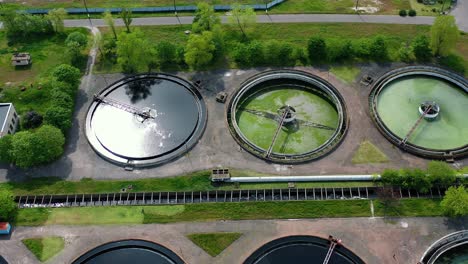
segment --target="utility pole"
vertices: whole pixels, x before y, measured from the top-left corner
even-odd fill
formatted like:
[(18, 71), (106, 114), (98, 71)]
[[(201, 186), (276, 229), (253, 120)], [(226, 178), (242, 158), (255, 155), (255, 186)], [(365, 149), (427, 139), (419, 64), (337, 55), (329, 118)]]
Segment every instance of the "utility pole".
[(359, 0), (356, 0), (355, 12), (358, 12), (358, 8)]
[(91, 27), (93, 27), (89, 12), (87, 5), (86, 0), (82, 0), (84, 1), (84, 5), (86, 10), (88, 19), (90, 23)]
[(177, 17), (177, 11), (176, 4), (176, 0), (174, 0), (173, 3), (175, 14)]

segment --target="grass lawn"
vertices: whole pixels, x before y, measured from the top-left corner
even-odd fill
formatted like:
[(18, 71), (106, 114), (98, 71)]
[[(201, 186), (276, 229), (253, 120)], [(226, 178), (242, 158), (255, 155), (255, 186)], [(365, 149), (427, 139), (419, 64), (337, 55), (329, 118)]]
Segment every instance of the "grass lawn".
[(419, 217), (440, 216), (444, 215), (442, 207), (440, 205), (441, 199), (404, 199), (396, 201), (396, 205), (391, 207), (386, 207), (379, 201), (374, 201), (374, 208), (376, 216), (396, 216), (401, 217), (405, 216), (412, 217)]
[(20, 209), (16, 221), (16, 225), (30, 226), (49, 225), (80, 225), (103, 224), (121, 224), (164, 223), (198, 221), (232, 220), (255, 219), (313, 218), (330, 217), (357, 217), (370, 215), (369, 201), (361, 200), (350, 200), (346, 201), (309, 201), (287, 202), (259, 202), (237, 203), (213, 203), (178, 205), (174, 208), (170, 205), (156, 206), (130, 206), (96, 207), (56, 208), (42, 208)]
[[(233, 203), (212, 203), (179, 205), (147, 206), (90, 207), (62, 208), (42, 208), (20, 209), (15, 224), (20, 226), (61, 225), (121, 224), (138, 224), (204, 221), (230, 220), (267, 219), (290, 219), (336, 217), (367, 217), (371, 216), (369, 200), (335, 200), (331, 201), (303, 201), (281, 202), (255, 202)], [(441, 216), (443, 213), (438, 199), (404, 199), (397, 201), (397, 205), (391, 208), (387, 208), (378, 200), (374, 200), (375, 216)]]
[(213, 257), (217, 256), (219, 254), (226, 248), (230, 245), (242, 235), (242, 233), (225, 233), (202, 233), (190, 234), (186, 236), (195, 244), (201, 248), (206, 252)]
[[(330, 0), (326, 1), (320, 0), (289, 0), (270, 10), (273, 13), (325, 13), (329, 14), (334, 13), (355, 13), (353, 8), (357, 5), (355, 0)], [(378, 14), (397, 14), (399, 9), (409, 9), (410, 5), (409, 0), (383, 0), (379, 1), (365, 0), (359, 0), (359, 7), (375, 7)]]
[[(165, 6), (173, 6), (174, 0), (87, 0), (87, 7), (142, 7)], [(48, 1), (40, 0), (24, 0), (20, 2), (22, 3), (17, 5), (18, 1), (12, 0), (4, 0), (4, 5), (19, 8), (84, 8), (84, 5), (82, 1), (72, 0), (52, 0)], [(230, 4), (235, 3), (250, 4), (262, 1), (262, 0), (205, 0), (203, 1), (214, 5), (215, 4)], [(201, 1), (195, 0), (175, 0), (176, 6), (177, 5), (195, 5)]]
[[(270, 10), (271, 13), (354, 13), (353, 7), (355, 7), (355, 0), (331, 0), (327, 1), (319, 0), (287, 0), (286, 2)], [(84, 8), (84, 4), (80, 1), (74, 0), (52, 0), (48, 1), (40, 0), (25, 0), (20, 2), (13, 0), (5, 0), (3, 5), (14, 7), (19, 9), (38, 8)], [(174, 0), (87, 0), (88, 7), (141, 7), (164, 6), (174, 6)], [(377, 8), (377, 13), (382, 14), (396, 14), (399, 9), (410, 9), (410, 0), (382, 0), (378, 2), (371, 0), (360, 0), (359, 5), (361, 7), (369, 6)], [(236, 3), (245, 4), (260, 4), (269, 2), (272, 0), (204, 0), (213, 5), (219, 4), (223, 5)], [(176, 0), (175, 5), (195, 5), (201, 1), (195, 0)]]
[[(5, 187), (12, 190), (15, 195), (66, 194), (105, 193), (111, 193), (120, 192), (121, 189), (132, 185), (132, 189), (127, 192), (147, 192), (170, 191), (194, 191), (222, 190), (241, 189), (271, 189), (288, 188), (288, 183), (242, 183), (237, 186), (227, 183), (214, 186), (210, 181), (210, 171), (199, 171), (187, 175), (168, 178), (160, 178), (129, 180), (100, 180), (84, 179), (80, 181), (66, 181), (56, 177), (42, 178), (37, 178), (22, 182), (10, 182), (0, 183), (0, 187)], [(375, 182), (302, 182), (295, 185), (299, 188), (343, 187), (357, 187), (374, 186)], [(249, 175), (258, 177), (258, 173), (244, 172), (235, 170), (231, 172), (231, 176), (244, 176)]]
[[(275, 40), (287, 42), (293, 45), (305, 48), (310, 37), (315, 35), (319, 35), (330, 40), (339, 40), (343, 39), (356, 40), (361, 38), (372, 37), (379, 34), (385, 37), (389, 50), (389, 55), (391, 60), (397, 60), (398, 56), (398, 50), (402, 42), (410, 41), (419, 34), (429, 34), (430, 27), (425, 25), (409, 25), (375, 24), (337, 23), (287, 23), (285, 24), (256, 24), (249, 35), (251, 39), (255, 39), (262, 42), (270, 40)], [(163, 40), (182, 46), (186, 44), (188, 37), (183, 31), (191, 29), (191, 25), (169, 25), (167, 26), (151, 26), (133, 27), (139, 28), (152, 43), (156, 43)], [(230, 59), (231, 55), (229, 54), (239, 42), (240, 36), (239, 30), (228, 25), (224, 25), (226, 48), (228, 61), (223, 65), (218, 64), (211, 67), (218, 69), (221, 67), (230, 68), (236, 67)], [(99, 61), (95, 68), (98, 73), (119, 72), (120, 68), (115, 64), (111, 65)], [(461, 39), (456, 50), (462, 55), (468, 42)], [(101, 28), (103, 34), (112, 34), (108, 28)], [(355, 70), (348, 69), (347, 77), (352, 74), (355, 74)], [(117, 29), (121, 31), (125, 29), (121, 28)], [(343, 68), (337, 70), (343, 72)]]
[(385, 154), (369, 141), (365, 140), (360, 145), (358, 149), (355, 153), (351, 161), (355, 164), (381, 163), (388, 162), (389, 160), (387, 156)]
[[(49, 89), (42, 89), (41, 78), (46, 77), (55, 66), (64, 63), (70, 63), (70, 59), (66, 51), (66, 46), (64, 43), (67, 35), (56, 35), (49, 37), (32, 39), (27, 42), (20, 42), (8, 45), (4, 30), (0, 32), (0, 90), (2, 95), (0, 102), (13, 102), (17, 112), (21, 115), (32, 109), (43, 115), (46, 110), (52, 103), (49, 98)], [(28, 52), (31, 54), (33, 63), (28, 67), (17, 67), (11, 66), (11, 57), (14, 52)], [(67, 29), (66, 34), (75, 31), (80, 31), (88, 36), (88, 31), (82, 27), (78, 29)], [(27, 87), (26, 91), (21, 91), (21, 87)]]
[[(417, 14), (417, 15), (430, 16), (436, 16), (440, 13), (442, 9), (442, 7), (445, 12), (449, 11), (449, 8), (451, 5), (452, 0), (442, 0), (446, 2), (444, 3), (439, 3), (440, 0), (436, 0), (436, 4), (432, 5), (425, 5), (421, 3), (420, 2), (419, 4), (417, 0), (409, 0), (412, 9), (416, 10)], [(435, 12), (432, 10), (435, 9)]]
[(61, 237), (44, 237), (40, 238), (31, 238), (22, 240), (23, 244), (42, 262), (46, 261), (61, 251), (64, 247), (64, 239)]
[(345, 83), (349, 84), (354, 82), (361, 71), (360, 68), (351, 66), (333, 66), (330, 68), (330, 72), (332, 73)]

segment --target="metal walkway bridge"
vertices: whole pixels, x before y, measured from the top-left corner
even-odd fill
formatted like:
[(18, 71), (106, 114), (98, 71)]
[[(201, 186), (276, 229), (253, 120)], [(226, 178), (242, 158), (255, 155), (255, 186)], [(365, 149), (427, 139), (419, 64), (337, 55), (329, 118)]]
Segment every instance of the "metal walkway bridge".
[[(300, 188), (276, 189), (234, 190), (193, 191), (177, 192), (131, 192), (109, 193), (83, 194), (53, 195), (27, 195), (17, 196), (15, 200), (20, 208), (52, 207), (106, 206), (127, 205), (167, 205), (201, 203), (215, 203), (273, 201), (302, 201), (325, 200), (368, 199), (376, 199), (379, 187), (355, 187), (347, 188)], [(441, 188), (431, 189), (429, 193), (424, 195), (418, 193), (414, 191), (394, 188), (392, 194), (397, 198), (441, 198), (446, 190)]]

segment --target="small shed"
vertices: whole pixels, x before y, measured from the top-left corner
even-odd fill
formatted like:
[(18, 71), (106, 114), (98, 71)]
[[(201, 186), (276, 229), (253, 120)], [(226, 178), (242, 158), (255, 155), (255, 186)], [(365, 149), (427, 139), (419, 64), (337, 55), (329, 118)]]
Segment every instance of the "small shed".
[(32, 64), (32, 60), (30, 54), (26, 52), (24, 53), (16, 53), (12, 56), (11, 61), (13, 66), (26, 66)]
[(7, 222), (0, 222), (0, 235), (9, 235), (11, 231), (11, 225)]

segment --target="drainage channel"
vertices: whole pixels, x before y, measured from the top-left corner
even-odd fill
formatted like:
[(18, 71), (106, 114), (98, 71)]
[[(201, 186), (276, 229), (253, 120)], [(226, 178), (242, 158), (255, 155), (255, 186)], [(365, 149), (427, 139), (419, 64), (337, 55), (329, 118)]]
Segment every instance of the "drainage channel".
[[(379, 197), (379, 187), (357, 187), (347, 188), (300, 188), (278, 189), (231, 190), (196, 191), (174, 192), (139, 192), (117, 193), (79, 194), (57, 195), (29, 195), (17, 196), (15, 199), (19, 208), (52, 207), (106, 206), (125, 205), (165, 205), (199, 203), (232, 202), (271, 201), (298, 201), (321, 200), (374, 199)], [(445, 188), (441, 188), (431, 189), (429, 193), (423, 195), (413, 190), (394, 188), (391, 191), (391, 196), (398, 199), (403, 198), (441, 198), (445, 192)]]

